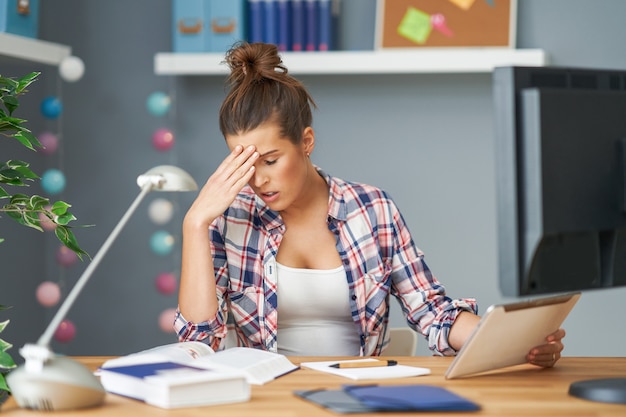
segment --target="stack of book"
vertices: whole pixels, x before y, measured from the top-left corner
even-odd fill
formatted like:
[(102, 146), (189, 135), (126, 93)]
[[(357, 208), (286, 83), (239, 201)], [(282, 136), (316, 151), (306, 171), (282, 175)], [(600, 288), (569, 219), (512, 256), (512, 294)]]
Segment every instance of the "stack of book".
[(230, 403), (246, 401), (250, 399), (250, 385), (263, 385), (285, 374), (298, 369), (286, 356), (279, 354), (252, 348), (236, 347), (216, 352), (202, 342), (192, 341), (160, 346), (106, 361), (98, 371), (102, 385), (107, 392), (135, 399), (162, 408), (175, 408)]

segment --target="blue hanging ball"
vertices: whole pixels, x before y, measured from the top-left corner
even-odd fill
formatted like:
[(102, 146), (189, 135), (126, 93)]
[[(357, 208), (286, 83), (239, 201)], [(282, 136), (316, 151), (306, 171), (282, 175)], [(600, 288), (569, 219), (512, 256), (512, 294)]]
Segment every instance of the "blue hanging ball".
[(168, 232), (166, 231), (157, 231), (151, 236), (150, 243), (151, 248), (154, 253), (158, 255), (164, 256), (168, 255), (172, 252), (174, 245), (175, 238)]
[(164, 93), (158, 91), (149, 95), (146, 104), (148, 110), (151, 115), (156, 116), (162, 116), (168, 113), (170, 109), (171, 103), (170, 97)]
[(49, 169), (42, 175), (41, 180), (41, 185), (44, 191), (49, 194), (53, 195), (61, 193), (64, 189), (66, 184), (66, 180), (64, 174), (60, 170), (56, 169)]
[(53, 96), (46, 97), (41, 103), (41, 113), (46, 117), (51, 119), (55, 119), (59, 117), (63, 110), (63, 106), (61, 102), (58, 98)]

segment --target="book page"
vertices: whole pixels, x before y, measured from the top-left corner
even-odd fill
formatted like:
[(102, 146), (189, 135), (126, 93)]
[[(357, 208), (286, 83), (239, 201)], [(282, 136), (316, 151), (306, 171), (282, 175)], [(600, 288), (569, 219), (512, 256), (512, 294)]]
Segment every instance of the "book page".
[(219, 369), (239, 370), (245, 373), (249, 383), (254, 384), (261, 385), (299, 368), (284, 355), (258, 349), (242, 347), (235, 347), (218, 352), (213, 355), (203, 357), (199, 359), (198, 363)]
[(214, 350), (204, 343), (196, 341), (191, 341), (187, 342), (181, 342), (164, 345), (152, 348), (117, 358), (111, 359), (102, 364), (102, 368), (117, 366), (121, 366), (137, 364), (143, 364), (166, 360), (175, 362), (188, 364), (193, 363), (198, 359), (204, 357), (214, 354)]

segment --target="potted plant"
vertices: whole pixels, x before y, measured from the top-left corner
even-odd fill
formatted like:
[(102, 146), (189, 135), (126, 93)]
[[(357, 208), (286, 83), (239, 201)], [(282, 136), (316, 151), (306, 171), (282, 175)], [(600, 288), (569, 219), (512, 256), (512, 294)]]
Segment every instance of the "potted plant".
[[(29, 228), (44, 231), (41, 224), (42, 219), (55, 223), (55, 235), (61, 243), (76, 253), (80, 259), (88, 253), (81, 249), (69, 224), (76, 219), (72, 213), (67, 210), (72, 206), (64, 201), (51, 202), (48, 198), (37, 195), (13, 192), (14, 189), (27, 187), (40, 177), (29, 168), (29, 163), (21, 160), (12, 159), (5, 162), (0, 161), (0, 218), (4, 214), (18, 223)], [(39, 141), (25, 125), (27, 120), (16, 117), (12, 114), (19, 108), (19, 96), (27, 92), (27, 88), (36, 80), (40, 73), (34, 72), (20, 78), (11, 78), (0, 75), (0, 135), (16, 140), (27, 148), (34, 151), (43, 147)], [(13, 346), (0, 338), (0, 405), (9, 392), (4, 376), (16, 365), (7, 350)], [(9, 320), (0, 322), (0, 333), (8, 325)], [(0, 235), (0, 250), (4, 239)], [(7, 309), (0, 305), (0, 311)]]

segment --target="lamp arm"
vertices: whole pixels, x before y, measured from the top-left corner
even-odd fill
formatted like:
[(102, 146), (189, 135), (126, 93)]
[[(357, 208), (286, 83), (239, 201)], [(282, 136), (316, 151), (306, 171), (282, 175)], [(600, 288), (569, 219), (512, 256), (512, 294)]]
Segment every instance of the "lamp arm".
[(48, 346), (53, 335), (59, 325), (64, 318), (78, 296), (96, 268), (108, 250), (136, 209), (145, 196), (153, 189), (154, 184), (147, 182), (142, 187), (139, 195), (135, 199), (101, 247), (76, 283), (44, 332), (37, 342), (37, 345), (44, 347)]

